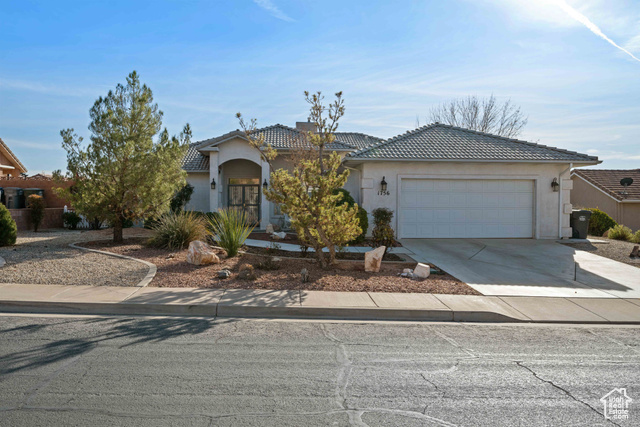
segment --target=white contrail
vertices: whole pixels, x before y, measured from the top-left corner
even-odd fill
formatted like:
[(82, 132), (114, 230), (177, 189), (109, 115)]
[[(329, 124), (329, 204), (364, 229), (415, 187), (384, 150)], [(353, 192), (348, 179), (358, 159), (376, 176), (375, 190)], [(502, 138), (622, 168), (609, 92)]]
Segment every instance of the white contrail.
[(640, 59), (634, 55), (629, 51), (617, 44), (601, 31), (599, 27), (597, 26), (584, 15), (578, 11), (568, 4), (567, 4), (565, 0), (556, 0), (556, 2), (568, 15), (588, 28), (592, 32), (606, 41), (618, 49), (622, 51), (631, 57), (635, 60), (640, 62)]

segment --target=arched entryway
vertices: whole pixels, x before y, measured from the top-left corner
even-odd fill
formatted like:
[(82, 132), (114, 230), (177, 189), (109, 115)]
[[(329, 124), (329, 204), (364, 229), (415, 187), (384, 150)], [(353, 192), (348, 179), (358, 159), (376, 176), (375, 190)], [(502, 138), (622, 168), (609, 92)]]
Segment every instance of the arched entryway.
[(244, 159), (234, 159), (223, 163), (220, 167), (220, 176), (223, 186), (221, 194), (223, 206), (244, 212), (248, 221), (257, 224), (261, 221), (261, 182), (262, 170), (261, 166), (251, 161)]

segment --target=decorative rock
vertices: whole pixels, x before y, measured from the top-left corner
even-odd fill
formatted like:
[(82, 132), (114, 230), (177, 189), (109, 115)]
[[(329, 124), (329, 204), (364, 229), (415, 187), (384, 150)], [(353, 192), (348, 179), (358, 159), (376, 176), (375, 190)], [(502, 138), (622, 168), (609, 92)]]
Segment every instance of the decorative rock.
[(274, 262), (278, 262), (282, 261), (282, 258), (278, 257), (273, 257), (270, 259)]
[(244, 264), (240, 266), (239, 271), (238, 278), (242, 280), (255, 280), (257, 277), (253, 266), (249, 264)]
[(271, 234), (272, 238), (273, 238), (277, 240), (284, 240), (286, 236), (286, 233), (284, 232), (274, 232)]
[(204, 243), (206, 242), (196, 240), (190, 243), (189, 246), (187, 256), (187, 262), (191, 264), (198, 265), (206, 265), (210, 264), (219, 263), (220, 261), (218, 257), (208, 244)]
[(275, 232), (274, 225), (270, 223), (266, 225), (266, 233), (271, 234), (273, 234)]
[(373, 250), (365, 253), (365, 272), (379, 272), (381, 265), (382, 259), (384, 255), (386, 247), (385, 246), (381, 246)]
[(301, 271), (301, 275), (302, 281), (303, 283), (307, 283), (309, 280), (309, 274), (307, 269), (305, 268), (304, 267)]
[(231, 272), (227, 269), (223, 269), (223, 270), (218, 271), (218, 278), (221, 279), (226, 279), (230, 277), (231, 276)]
[(418, 278), (425, 278), (429, 277), (430, 273), (430, 266), (426, 264), (422, 263), (418, 263), (413, 272), (414, 275)]
[(403, 271), (403, 273), (410, 274), (408, 273), (413, 273), (413, 269), (407, 268), (406, 267)]
[(632, 250), (630, 257), (640, 257), (640, 246), (636, 245), (635, 245)]

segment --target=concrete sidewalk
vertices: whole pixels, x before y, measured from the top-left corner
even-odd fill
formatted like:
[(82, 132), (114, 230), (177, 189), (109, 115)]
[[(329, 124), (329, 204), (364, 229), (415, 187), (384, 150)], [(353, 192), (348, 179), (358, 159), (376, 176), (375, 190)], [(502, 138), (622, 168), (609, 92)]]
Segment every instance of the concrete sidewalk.
[(0, 284), (0, 312), (136, 315), (184, 315), (236, 317), (289, 318), (367, 320), (409, 320), (477, 322), (510, 322), (632, 324), (640, 324), (640, 299), (525, 297), (511, 297), (402, 293), (247, 290), (233, 289), (106, 287), (46, 285)]

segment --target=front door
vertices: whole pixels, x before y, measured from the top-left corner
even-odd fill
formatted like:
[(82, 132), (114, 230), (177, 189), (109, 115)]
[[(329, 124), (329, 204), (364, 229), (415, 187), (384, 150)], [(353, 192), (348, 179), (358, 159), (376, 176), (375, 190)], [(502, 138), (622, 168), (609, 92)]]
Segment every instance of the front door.
[(228, 184), (228, 206), (232, 209), (244, 212), (247, 222), (253, 224), (259, 223), (260, 219), (260, 186), (252, 184)]

